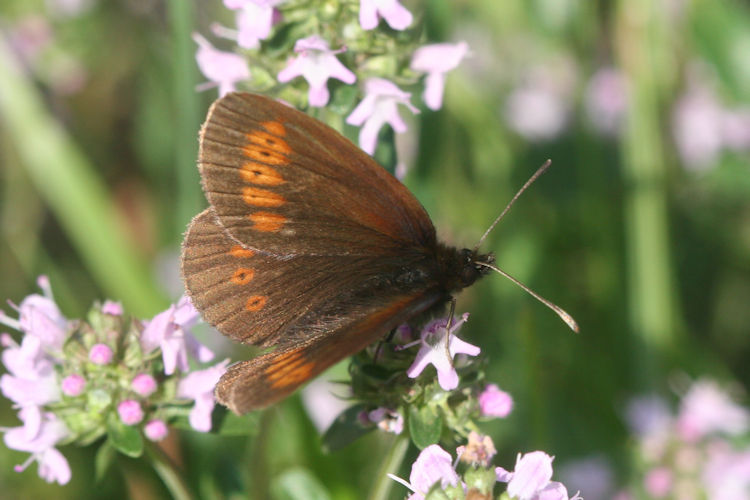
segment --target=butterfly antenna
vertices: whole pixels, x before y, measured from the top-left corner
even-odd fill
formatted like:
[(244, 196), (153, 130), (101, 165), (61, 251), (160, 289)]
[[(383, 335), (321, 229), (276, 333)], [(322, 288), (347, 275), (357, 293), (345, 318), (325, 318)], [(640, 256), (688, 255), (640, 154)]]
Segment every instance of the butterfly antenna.
[(542, 297), (518, 280), (506, 272), (491, 264), (479, 261), (474, 263), (489, 268), (500, 274), (510, 280), (556, 313), (575, 333), (579, 333), (579, 326), (572, 316), (555, 304)]
[(526, 189), (551, 166), (551, 159), (548, 159), (527, 181), (514, 196), (500, 214), (489, 227), (482, 236), (477, 244), (472, 251), (476, 252), (486, 238), (499, 222), (506, 214), (515, 202)]

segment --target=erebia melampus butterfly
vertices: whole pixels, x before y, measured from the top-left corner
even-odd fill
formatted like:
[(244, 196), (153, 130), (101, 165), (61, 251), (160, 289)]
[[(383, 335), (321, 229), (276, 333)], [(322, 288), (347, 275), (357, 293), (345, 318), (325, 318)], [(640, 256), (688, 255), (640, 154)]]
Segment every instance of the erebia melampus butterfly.
[[(330, 127), (297, 110), (267, 97), (244, 93), (230, 93), (213, 103), (200, 133), (199, 168), (209, 207), (192, 220), (186, 233), (182, 254), (182, 272), (188, 295), (205, 320), (234, 341), (275, 348), (270, 352), (231, 366), (218, 383), (215, 394), (219, 402), (239, 414), (274, 404), (332, 365), (361, 350), (416, 315), (445, 307), (454, 294), (494, 269), (494, 255), (478, 253), (477, 249), (457, 249), (439, 242), (427, 212), (406, 187), (358, 147)], [(575, 322), (564, 311), (523, 287), (557, 312), (575, 330)], [(542, 172), (545, 164), (526, 185)]]

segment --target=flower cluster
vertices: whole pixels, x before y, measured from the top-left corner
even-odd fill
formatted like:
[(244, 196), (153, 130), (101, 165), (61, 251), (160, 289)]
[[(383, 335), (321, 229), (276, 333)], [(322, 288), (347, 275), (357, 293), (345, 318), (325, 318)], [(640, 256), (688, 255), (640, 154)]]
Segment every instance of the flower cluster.
[[(360, 127), (359, 144), (369, 155), (374, 153), (380, 129), (387, 123), (397, 133), (404, 133), (408, 128), (399, 111), (401, 105), (413, 113), (419, 112), (411, 102), (411, 92), (402, 89), (421, 91), (424, 102), (429, 109), (438, 110), (442, 105), (446, 73), (457, 67), (470, 50), (466, 42), (419, 45), (421, 30), (411, 13), (397, 0), (360, 0), (358, 4), (341, 0), (327, 1), (325, 7), (299, 0), (224, 0), (224, 5), (236, 13), (236, 29), (214, 25), (213, 34), (234, 41), (246, 56), (215, 49), (205, 37), (197, 34), (193, 36), (199, 46), (196, 57), (200, 70), (208, 80), (201, 88), (218, 87), (220, 96), (239, 87), (260, 92), (271, 92), (296, 106), (325, 107), (339, 115), (347, 114), (346, 123)], [(250, 67), (245, 57), (253, 58)], [(356, 98), (361, 95), (362, 99), (355, 106)], [(331, 89), (336, 95), (332, 100)]]
[(726, 391), (713, 381), (704, 379), (695, 381), (683, 396), (677, 413), (673, 414), (663, 400), (654, 396), (636, 399), (628, 407), (628, 421), (637, 439), (639, 463), (643, 464), (639, 484), (620, 494), (619, 498), (708, 498), (713, 500), (750, 499), (750, 447), (747, 440), (750, 429), (750, 411), (734, 402)]
[(44, 293), (27, 296), (17, 308), (18, 320), (0, 312), (0, 322), (23, 333), (19, 343), (8, 333), (1, 334), (2, 360), (8, 372), (0, 378), (1, 393), (13, 402), (23, 426), (3, 429), (5, 443), (9, 448), (30, 453), (29, 459), (15, 470), (21, 471), (34, 461), (39, 462), (39, 475), (49, 482), (67, 483), (72, 475), (67, 460), (57, 449), (58, 445), (71, 443), (87, 445), (106, 435), (108, 444), (131, 456), (139, 456), (144, 446), (142, 435), (152, 441), (159, 441), (168, 434), (167, 423), (186, 417), (194, 429), (205, 432), (211, 429), (211, 414), (214, 406), (213, 387), (226, 369), (227, 360), (204, 370), (190, 371), (188, 353), (201, 362), (211, 361), (213, 353), (191, 336), (190, 327), (198, 318), (198, 314), (186, 297), (148, 322), (126, 319), (120, 304), (108, 301), (91, 309), (86, 321), (70, 320), (63, 316), (53, 298), (49, 282), (44, 276), (37, 280)]
[[(388, 475), (393, 479), (413, 491), (408, 500), (456, 499), (473, 498), (491, 499), (497, 482), (507, 483), (507, 497), (517, 500), (581, 500), (579, 494), (569, 497), (566, 487), (560, 482), (552, 481), (552, 457), (540, 450), (524, 454), (518, 454), (514, 470), (509, 471), (501, 467), (492, 467), (491, 462), (496, 452), (493, 442), (488, 436), (473, 432), (469, 434), (467, 444), (458, 447), (456, 451), (457, 458), (454, 463), (450, 454), (438, 445), (431, 445), (423, 449), (412, 466), (409, 482), (395, 476)], [(457, 467), (461, 462), (466, 468), (462, 476), (458, 474)]]

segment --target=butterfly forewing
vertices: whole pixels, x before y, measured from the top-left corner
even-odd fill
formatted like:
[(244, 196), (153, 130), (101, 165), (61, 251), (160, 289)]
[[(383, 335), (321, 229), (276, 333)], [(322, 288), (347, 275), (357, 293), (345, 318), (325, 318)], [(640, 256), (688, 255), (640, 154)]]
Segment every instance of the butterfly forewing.
[(435, 229), (422, 206), (404, 186), (352, 143), (329, 127), (294, 109), (265, 97), (234, 92), (215, 102), (202, 129), (199, 162), (205, 192), (222, 225), (237, 242), (262, 253), (280, 256), (313, 255), (378, 255), (399, 253), (404, 246), (428, 247), (435, 244)]

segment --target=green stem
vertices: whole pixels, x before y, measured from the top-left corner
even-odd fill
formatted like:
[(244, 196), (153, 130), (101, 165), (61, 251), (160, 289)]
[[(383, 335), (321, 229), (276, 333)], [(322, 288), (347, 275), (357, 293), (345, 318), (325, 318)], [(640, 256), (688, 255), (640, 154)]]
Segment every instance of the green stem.
[(165, 305), (165, 298), (155, 290), (149, 265), (138, 253), (132, 240), (128, 239), (117, 223), (119, 218), (109, 192), (99, 173), (79, 149), (63, 127), (48, 110), (41, 94), (20, 65), (4, 37), (0, 34), (0, 120), (5, 124), (3, 128), (17, 152), (19, 160), (39, 194), (52, 212), (84, 263), (107, 294), (124, 302), (127, 308), (136, 315), (143, 316), (154, 313)]
[(367, 500), (383, 500), (387, 499), (390, 490), (395, 482), (386, 475), (389, 473), (396, 473), (402, 463), (409, 445), (409, 438), (402, 433), (394, 439), (392, 446), (382, 463), (380, 468), (377, 473), (375, 482)]
[(145, 449), (157, 473), (170, 493), (172, 498), (176, 500), (193, 500), (194, 497), (190, 491), (184, 479), (173, 462), (157, 445), (147, 444)]

